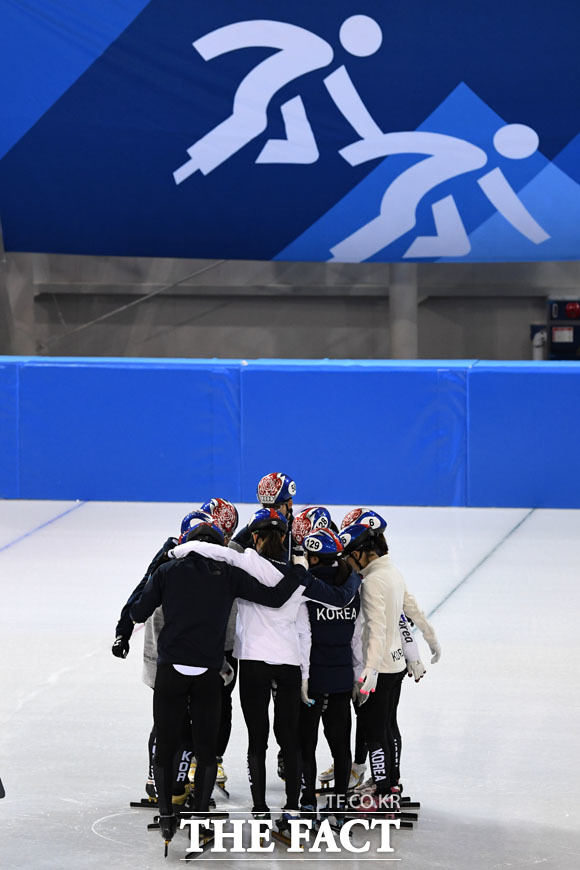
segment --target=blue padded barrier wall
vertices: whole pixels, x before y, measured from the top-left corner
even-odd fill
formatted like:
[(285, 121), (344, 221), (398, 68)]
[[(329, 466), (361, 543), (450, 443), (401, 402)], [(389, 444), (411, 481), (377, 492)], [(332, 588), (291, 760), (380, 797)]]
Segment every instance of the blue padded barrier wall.
[(264, 361), (249, 362), (242, 370), (242, 500), (254, 501), (257, 481), (268, 469), (285, 471), (298, 481), (297, 502), (439, 505), (465, 505), (466, 432), (465, 417), (468, 362), (320, 361)]
[(227, 492), (239, 499), (239, 364), (225, 361), (89, 360), (30, 360), (20, 367), (20, 498), (188, 501), (198, 499), (202, 493)]
[(298, 481), (297, 502), (526, 507), (580, 507), (580, 467), (576, 457), (580, 436), (580, 367), (567, 363), (488, 363), (473, 361), (275, 361), (78, 359), (0, 357), (0, 498), (197, 501), (216, 495), (253, 502), (258, 478), (267, 471), (284, 470)]
[(8, 361), (0, 356), (0, 497), (17, 497), (19, 493), (19, 465), (18, 432), (19, 413), (18, 406), (18, 383), (19, 367), (13, 360), (18, 358), (12, 358)]
[(510, 363), (479, 362), (470, 370), (468, 419), (469, 439), (468, 484), (468, 504), (472, 506), (580, 508), (580, 364), (560, 362), (534, 362)]

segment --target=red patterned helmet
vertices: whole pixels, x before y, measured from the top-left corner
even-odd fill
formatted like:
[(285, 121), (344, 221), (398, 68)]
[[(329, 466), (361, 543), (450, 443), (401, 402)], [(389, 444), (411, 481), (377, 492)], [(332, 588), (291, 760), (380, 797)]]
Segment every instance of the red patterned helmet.
[(202, 504), (201, 509), (211, 515), (214, 523), (221, 528), (225, 536), (230, 537), (233, 535), (238, 525), (239, 518), (237, 508), (230, 502), (220, 498), (214, 498)]
[(289, 476), (283, 473), (272, 473), (265, 476), (259, 481), (257, 489), (257, 500), (264, 506), (279, 504), (295, 497), (296, 493), (296, 484)]
[(342, 530), (352, 525), (357, 524), (366, 526), (376, 531), (383, 531), (387, 527), (387, 523), (384, 518), (374, 511), (364, 508), (354, 508), (345, 516), (341, 523), (340, 529)]
[(331, 517), (329, 512), (324, 506), (315, 506), (304, 509), (294, 517), (292, 525), (292, 537), (297, 544), (301, 545), (306, 535), (318, 529), (329, 528), (331, 521)]

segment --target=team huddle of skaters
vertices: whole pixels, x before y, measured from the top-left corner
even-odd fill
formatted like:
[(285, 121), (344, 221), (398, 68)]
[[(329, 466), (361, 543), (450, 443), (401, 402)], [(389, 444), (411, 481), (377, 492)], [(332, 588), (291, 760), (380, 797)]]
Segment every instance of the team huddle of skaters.
[[(334, 764), (319, 779), (334, 782), (332, 811), (338, 821), (355, 806), (353, 790), (363, 797), (364, 812), (384, 810), (387, 802), (400, 797), (401, 736), (396, 719), (402, 681), (406, 673), (418, 682), (425, 672), (409, 623), (418, 626), (436, 662), (441, 652), (435, 633), (389, 556), (385, 534), (386, 522), (378, 513), (362, 507), (351, 510), (337, 528), (325, 506), (308, 507), (293, 515), (296, 484), (287, 474), (271, 473), (259, 480), (257, 496), (260, 507), (239, 533), (236, 506), (221, 498), (212, 499), (183, 518), (180, 537), (167, 539), (123, 608), (112, 650), (115, 656), (126, 658), (134, 623), (144, 623), (144, 681), (153, 688), (154, 725), (149, 740), (150, 769), (146, 788), (150, 801), (158, 803), (160, 831), (167, 845), (176, 831), (180, 809), (205, 816), (211, 810), (213, 786), (226, 783), (223, 760), (232, 727), (232, 691), (238, 677), (240, 700), (248, 735), (247, 763), (254, 819), (270, 819), (266, 798), (266, 752), (270, 726), (268, 709), (273, 698), (275, 738), (279, 746), (279, 772), (285, 781), (286, 803), (276, 824), (282, 832), (293, 818), (317, 812), (315, 756), (321, 719)], [(355, 753), (351, 752), (351, 710), (356, 714)], [(370, 778), (364, 782), (367, 758), (370, 763)]]

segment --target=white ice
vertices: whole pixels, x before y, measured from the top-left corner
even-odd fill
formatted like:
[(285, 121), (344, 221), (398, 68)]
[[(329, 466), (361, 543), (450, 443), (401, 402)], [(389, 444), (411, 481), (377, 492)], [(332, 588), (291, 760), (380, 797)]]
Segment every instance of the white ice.
[[(431, 667), (427, 645), (419, 641), (428, 672), (419, 685), (405, 681), (399, 712), (403, 737), (402, 773), (407, 792), (421, 801), (420, 819), (413, 830), (395, 832), (392, 839), (398, 866), (412, 870), (494, 870), (540, 866), (549, 870), (572, 870), (580, 866), (580, 689), (578, 625), (580, 621), (580, 511), (383, 507), (392, 557), (403, 572), (409, 588), (432, 618), (444, 652), (439, 663)], [(0, 773), (7, 795), (0, 803), (0, 868), (130, 870), (180, 866), (188, 844), (185, 832), (178, 832), (164, 861), (160, 834), (145, 830), (153, 812), (129, 809), (129, 801), (144, 797), (152, 692), (141, 681), (142, 632), (135, 632), (128, 660), (114, 659), (110, 650), (118, 614), (152, 556), (193, 505), (0, 501)], [(216, 798), (234, 814), (251, 807), (245, 769), (245, 726), (236, 701), (233, 734), (225, 761), (231, 800)], [(280, 807), (284, 790), (275, 773), (276, 745), (272, 735), (269, 749), (268, 803)], [(346, 852), (337, 857), (358, 864), (377, 855), (378, 833), (371, 834), (373, 850), (357, 859)], [(268, 868), (293, 856), (278, 848), (274, 856), (253, 859)], [(321, 736), (318, 756), (321, 769), (331, 760)], [(209, 854), (195, 860), (205, 864), (222, 856)], [(332, 515), (340, 521), (347, 507), (335, 507)], [(330, 860), (304, 852), (303, 861)], [(244, 520), (254, 508), (249, 504), (240, 510)], [(232, 867), (243, 855), (220, 862)]]

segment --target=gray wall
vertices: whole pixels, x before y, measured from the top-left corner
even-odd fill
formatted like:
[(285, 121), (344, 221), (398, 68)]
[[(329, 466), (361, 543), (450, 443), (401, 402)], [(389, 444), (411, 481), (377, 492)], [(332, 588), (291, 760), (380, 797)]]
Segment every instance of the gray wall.
[[(386, 264), (323, 264), (144, 259), (25, 254), (5, 254), (0, 265), (0, 354), (179, 357), (390, 358), (393, 315), (388, 299), (393, 270)], [(531, 359), (529, 324), (544, 321), (548, 295), (580, 295), (580, 263), (526, 264), (420, 264), (417, 269), (417, 294), (418, 358)]]

